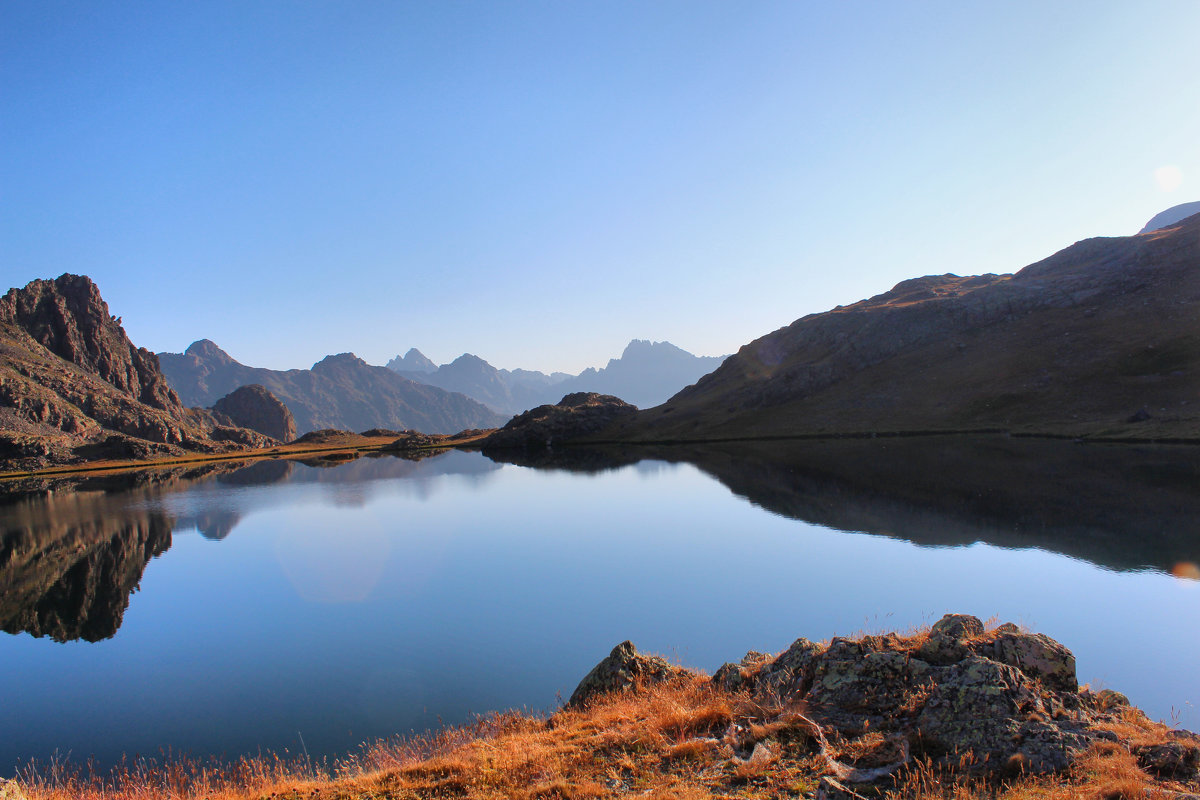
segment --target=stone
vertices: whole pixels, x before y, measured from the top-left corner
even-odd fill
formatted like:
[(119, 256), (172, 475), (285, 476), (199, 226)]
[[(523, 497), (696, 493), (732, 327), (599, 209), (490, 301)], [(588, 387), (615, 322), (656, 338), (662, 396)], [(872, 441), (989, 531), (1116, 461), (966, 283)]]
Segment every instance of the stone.
[(0, 800), (28, 800), (27, 796), (15, 780), (0, 779)]
[(1172, 736), (1173, 740), (1164, 744), (1135, 746), (1132, 751), (1141, 767), (1157, 777), (1184, 782), (1195, 780), (1200, 776), (1200, 739), (1194, 735), (1183, 731), (1175, 731)]
[(811, 681), (813, 660), (823, 650), (821, 646), (801, 636), (773, 660), (764, 666), (758, 677), (759, 694), (772, 693), (777, 698), (783, 700), (802, 695)]
[(937, 635), (961, 641), (979, 636), (984, 633), (984, 626), (978, 618), (968, 615), (946, 614), (931, 627), (931, 635)]
[(566, 705), (569, 709), (583, 707), (596, 696), (613, 691), (631, 689), (640, 684), (652, 684), (661, 682), (677, 675), (682, 671), (659, 656), (639, 654), (631, 641), (625, 641), (615, 647), (606, 658), (599, 662), (579, 684)]
[(1058, 691), (1075, 692), (1078, 688), (1075, 658), (1067, 648), (1043, 634), (1006, 631), (998, 634), (989, 646), (980, 647), (978, 651), (995, 660), (1015, 667), (1030, 677), (1039, 679), (1047, 686)]

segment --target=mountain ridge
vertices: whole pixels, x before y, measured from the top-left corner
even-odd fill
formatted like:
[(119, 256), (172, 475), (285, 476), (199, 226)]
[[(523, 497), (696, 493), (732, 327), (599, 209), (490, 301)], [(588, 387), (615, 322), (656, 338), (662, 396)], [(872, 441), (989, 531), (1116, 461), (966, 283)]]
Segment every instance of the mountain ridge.
[(202, 339), (191, 344), (183, 354), (159, 353), (158, 358), (167, 379), (185, 401), (197, 405), (210, 405), (220, 397), (248, 384), (262, 385), (286, 405), (293, 416), (298, 434), (329, 428), (358, 431), (376, 428), (404, 429), (413, 428), (430, 433), (451, 433), (466, 429), (495, 427), (505, 421), (501, 416), (468, 397), (408, 379), (387, 368), (369, 365), (353, 353), (330, 354), (317, 362), (310, 369), (274, 370), (243, 365), (210, 340)]
[(1200, 300), (1200, 214), (1146, 235), (1084, 239), (1012, 275), (930, 276), (902, 281), (889, 291), (848, 306), (805, 316), (742, 347), (720, 367), (657, 408), (644, 411), (605, 434), (616, 440), (643, 441), (893, 432), (946, 432), (979, 428), (1074, 435), (1129, 437), (1200, 437), (1200, 335), (1193, 327)]
[(696, 356), (668, 342), (634, 339), (624, 349), (620, 357), (611, 359), (601, 368), (589, 367), (577, 375), (556, 372), (549, 375), (538, 371), (497, 369), (480, 357), (467, 353), (432, 370), (398, 370), (398, 364), (422, 364), (414, 355), (429, 361), (414, 347), (403, 357), (397, 356), (388, 362), (388, 367), (411, 379), (465, 394), (502, 413), (517, 414), (542, 405), (553, 405), (564, 395), (582, 392), (615, 395), (632, 404), (644, 408), (660, 404), (672, 394), (718, 366), (725, 357)]

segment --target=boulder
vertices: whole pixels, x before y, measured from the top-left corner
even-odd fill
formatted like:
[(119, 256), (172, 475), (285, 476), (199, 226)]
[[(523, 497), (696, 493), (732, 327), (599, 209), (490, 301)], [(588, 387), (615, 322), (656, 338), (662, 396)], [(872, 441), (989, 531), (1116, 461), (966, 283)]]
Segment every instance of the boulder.
[[(978, 618), (949, 614), (937, 622), (926, 637), (869, 636), (856, 640), (837, 638), (823, 646), (802, 638), (772, 659), (724, 665), (712, 679), (725, 689), (747, 689), (765, 705), (806, 707), (813, 721), (832, 736), (850, 742), (869, 732), (881, 734), (937, 762), (953, 762), (968, 752), (979, 771), (1004, 771), (1016, 764), (1023, 770), (1042, 773), (1064, 769), (1076, 753), (1112, 734), (1093, 725), (1107, 714), (1120, 714), (1123, 707), (1113, 696), (1080, 692), (1076, 679), (1074, 658), (1067, 648), (1045, 635), (1027, 633), (1010, 624), (987, 633)], [(1164, 774), (1190, 770), (1190, 739), (1178, 747), (1145, 752), (1144, 763)]]
[(258, 384), (250, 384), (241, 387), (219, 399), (213, 406), (213, 410), (229, 417), (237, 426), (250, 429), (282, 442), (290, 442), (296, 438), (297, 430), (294, 418), (288, 407), (264, 387)]
[(608, 656), (597, 664), (578, 685), (568, 702), (567, 707), (576, 708), (585, 706), (592, 698), (608, 692), (631, 689), (640, 684), (652, 684), (666, 680), (680, 673), (681, 669), (672, 665), (662, 657), (640, 654), (630, 641), (625, 641), (615, 647)]

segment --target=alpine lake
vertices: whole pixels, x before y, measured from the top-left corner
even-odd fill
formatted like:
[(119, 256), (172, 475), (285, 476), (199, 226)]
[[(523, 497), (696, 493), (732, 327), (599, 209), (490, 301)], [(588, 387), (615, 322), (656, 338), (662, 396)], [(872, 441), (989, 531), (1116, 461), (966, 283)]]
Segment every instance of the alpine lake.
[(335, 760), (370, 740), (461, 723), (496, 709), (551, 712), (611, 647), (626, 639), (684, 665), (711, 672), (749, 650), (777, 652), (802, 635), (812, 639), (927, 626), (948, 611), (1015, 623), (1056, 638), (1076, 654), (1079, 682), (1123, 692), (1154, 719), (1200, 731), (1200, 447), (1090, 444), (1000, 437), (945, 437), (902, 439), (784, 441), (596, 450), (575, 448), (495, 458), (468, 451), (208, 464), (170, 470), (0, 483), (0, 775), (56, 758), (111, 766), (124, 756), (177, 754), (228, 759), (271, 752)]

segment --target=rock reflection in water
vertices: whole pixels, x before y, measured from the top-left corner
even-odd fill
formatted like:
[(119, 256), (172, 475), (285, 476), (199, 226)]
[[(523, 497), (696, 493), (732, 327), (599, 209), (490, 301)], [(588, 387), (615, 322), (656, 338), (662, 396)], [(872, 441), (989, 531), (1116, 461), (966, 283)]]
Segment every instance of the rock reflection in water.
[(218, 462), (194, 467), (29, 479), (4, 483), (0, 490), (0, 630), (11, 634), (26, 633), (63, 642), (81, 639), (92, 642), (114, 637), (149, 561), (171, 547), (173, 531), (194, 529), (209, 540), (228, 538), (254, 503), (272, 504), (279, 501), (267, 495), (227, 502), (220, 493), (173, 514), (170, 497), (213, 483), (241, 489), (293, 482), (331, 484), (335, 499), (361, 505), (370, 482), (458, 473), (482, 477), (500, 467), (483, 459), (442, 457), (455, 454), (442, 451), (413, 458), (401, 454), (370, 458), (349, 457), (320, 462), (320, 469), (306, 469), (305, 462), (277, 459), (248, 462)]

